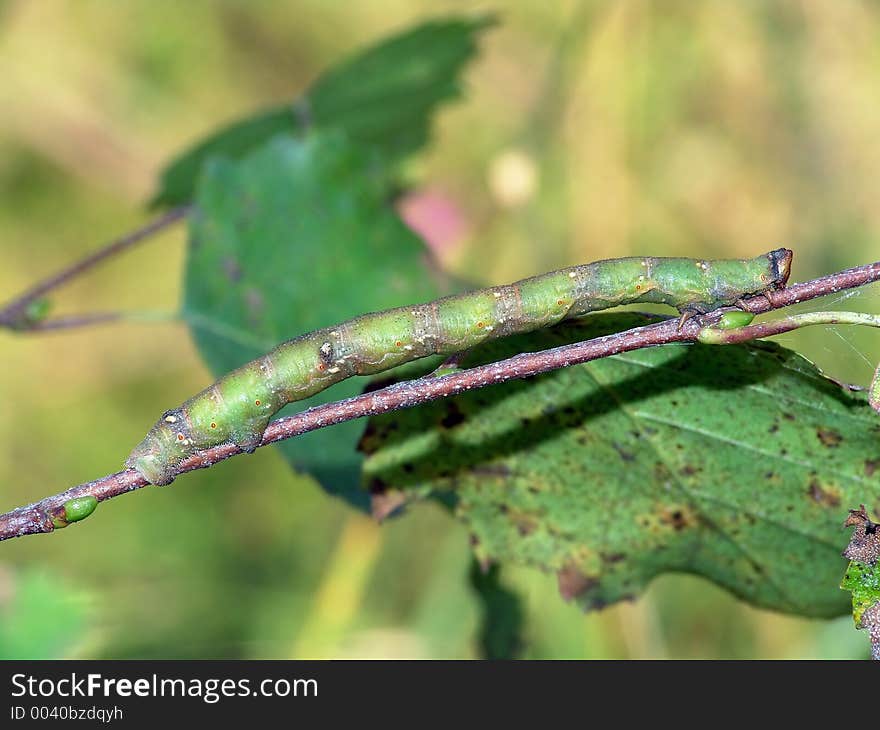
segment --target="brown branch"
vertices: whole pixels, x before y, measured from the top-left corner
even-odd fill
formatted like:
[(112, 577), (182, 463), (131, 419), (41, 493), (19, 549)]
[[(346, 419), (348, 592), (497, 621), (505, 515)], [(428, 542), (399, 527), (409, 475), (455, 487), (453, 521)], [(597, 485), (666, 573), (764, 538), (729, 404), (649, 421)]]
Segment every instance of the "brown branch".
[[(344, 400), (314, 407), (295, 415), (273, 421), (264, 432), (262, 446), (346, 421), (412, 407), (461, 392), (515, 379), (519, 379), (637, 349), (679, 342), (696, 342), (702, 329), (716, 321), (723, 310), (717, 310), (704, 316), (692, 318), (681, 325), (673, 319), (535, 353), (525, 353), (497, 362), (441, 376), (429, 376), (399, 383)], [(18, 508), (0, 516), (0, 540), (54, 531), (53, 517), (69, 499), (92, 495), (100, 502), (145, 486), (149, 483), (136, 471), (128, 469), (73, 488), (30, 505)], [(756, 314), (880, 280), (880, 261), (787, 287), (770, 295), (753, 297), (741, 303), (743, 308)], [(225, 444), (196, 452), (181, 464), (178, 474), (206, 467), (242, 452), (235, 445)], [(785, 331), (785, 320), (780, 320), (775, 330), (772, 323), (741, 328), (730, 332), (752, 332), (751, 337), (765, 337)]]
[(132, 232), (115, 240), (82, 259), (72, 264), (53, 275), (35, 284), (0, 309), (0, 326), (25, 331), (65, 328), (117, 319), (103, 314), (85, 315), (55, 320), (28, 322), (27, 315), (28, 307), (48, 293), (107, 259), (120, 253), (156, 234), (185, 217), (189, 210), (190, 206), (181, 206), (172, 209)]
[(92, 313), (78, 314), (61, 316), (29, 323), (24, 329), (28, 331), (53, 331), (71, 329), (96, 324), (102, 324), (126, 318), (125, 314), (121, 312), (94, 312)]

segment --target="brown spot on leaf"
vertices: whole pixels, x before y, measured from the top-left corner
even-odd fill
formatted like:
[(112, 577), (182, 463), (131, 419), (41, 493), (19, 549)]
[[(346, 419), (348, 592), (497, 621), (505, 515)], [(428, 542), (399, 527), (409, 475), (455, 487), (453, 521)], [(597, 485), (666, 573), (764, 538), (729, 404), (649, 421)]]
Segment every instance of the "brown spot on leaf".
[(655, 483), (663, 483), (671, 480), (672, 475), (669, 469), (665, 463), (661, 461), (656, 461), (653, 467), (653, 479)]
[(786, 420), (790, 421), (794, 421), (796, 417), (792, 414), (788, 412), (782, 412), (782, 417)]
[(507, 517), (517, 530), (520, 536), (525, 537), (535, 532), (539, 526), (539, 522), (537, 517), (531, 514), (517, 510), (510, 510)]
[(866, 459), (864, 463), (864, 473), (866, 477), (870, 477), (874, 475), (875, 471), (880, 467), (880, 458), (873, 459)]
[(615, 450), (618, 454), (623, 462), (632, 462), (636, 459), (635, 455), (631, 452), (625, 449), (623, 446), (616, 442), (613, 442), (612, 445)]
[(686, 528), (694, 526), (697, 521), (695, 515), (686, 507), (664, 507), (661, 513), (660, 518), (661, 523), (670, 526), (676, 531), (680, 531)]
[(626, 556), (624, 553), (600, 553), (600, 558), (604, 563), (613, 564), (625, 560)]
[(562, 598), (566, 601), (570, 601), (597, 586), (599, 582), (597, 578), (583, 574), (580, 569), (570, 564), (565, 566), (557, 572), (558, 586), (559, 592)]
[(265, 307), (265, 301), (263, 295), (256, 288), (250, 287), (244, 293), (244, 301), (249, 317), (250, 323), (256, 325), (262, 318)]
[(823, 487), (817, 479), (813, 477), (808, 486), (808, 495), (817, 503), (826, 507), (836, 507), (840, 505), (840, 497), (837, 491), (834, 487)]
[(221, 266), (225, 277), (232, 283), (236, 283), (240, 281), (242, 276), (242, 271), (238, 262), (235, 258), (227, 256), (222, 259)]
[(843, 438), (838, 432), (832, 429), (820, 428), (815, 432), (822, 445), (828, 448), (836, 448), (842, 442)]
[(475, 466), (470, 470), (472, 474), (480, 476), (481, 475), (489, 476), (508, 477), (512, 474), (511, 468), (503, 463), (489, 463), (485, 464), (480, 464)]

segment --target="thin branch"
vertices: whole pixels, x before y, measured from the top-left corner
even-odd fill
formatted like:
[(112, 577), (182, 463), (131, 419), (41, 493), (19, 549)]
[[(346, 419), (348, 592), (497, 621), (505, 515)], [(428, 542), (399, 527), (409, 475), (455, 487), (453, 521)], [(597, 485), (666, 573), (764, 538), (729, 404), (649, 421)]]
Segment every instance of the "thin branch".
[(92, 313), (67, 315), (44, 320), (40, 320), (27, 324), (24, 331), (54, 331), (78, 328), (96, 324), (102, 324), (119, 320), (124, 318), (124, 314), (120, 312), (96, 312)]
[(27, 313), (28, 308), (51, 291), (58, 288), (91, 268), (165, 229), (185, 217), (190, 210), (190, 206), (180, 206), (172, 209), (132, 232), (115, 240), (82, 259), (34, 285), (0, 309), (0, 326), (25, 331), (51, 329), (76, 326), (114, 319), (101, 314), (87, 315), (77, 318), (66, 318), (55, 322), (67, 321), (65, 324), (50, 325), (51, 320), (44, 322), (28, 322)]
[[(712, 327), (705, 327), (701, 332), (698, 339), (702, 344), (735, 344), (790, 332), (804, 327), (818, 325), (837, 325), (844, 324), (865, 326), (880, 328), (880, 315), (857, 312), (841, 311), (820, 311), (793, 315), (776, 320), (741, 326), (731, 329), (719, 329)], [(857, 387), (849, 385), (849, 390)]]
[[(681, 323), (673, 319), (535, 353), (525, 353), (497, 362), (439, 376), (433, 375), (399, 383), (344, 400), (314, 407), (295, 415), (273, 421), (264, 432), (262, 446), (346, 421), (412, 407), (464, 391), (531, 376), (633, 350), (671, 343), (700, 341), (700, 334), (720, 318), (723, 309)], [(0, 540), (31, 534), (52, 532), (65, 504), (71, 499), (92, 496), (100, 502), (145, 486), (149, 483), (136, 471), (128, 469), (73, 488), (30, 505), (18, 508), (0, 516)], [(767, 296), (756, 296), (741, 302), (742, 308), (754, 313), (764, 312), (880, 280), (880, 262), (876, 262), (795, 285)], [(179, 466), (179, 474), (207, 467), (242, 452), (236, 446), (225, 444), (194, 453)], [(786, 318), (776, 322), (740, 328), (729, 332), (752, 331), (751, 338), (768, 336), (791, 330)]]
[(180, 317), (179, 313), (172, 311), (156, 310), (127, 310), (123, 311), (96, 312), (80, 314), (67, 315), (34, 322), (27, 327), (28, 331), (57, 331), (83, 327), (94, 324), (103, 324), (108, 322), (121, 321), (144, 323), (150, 323), (179, 321)]

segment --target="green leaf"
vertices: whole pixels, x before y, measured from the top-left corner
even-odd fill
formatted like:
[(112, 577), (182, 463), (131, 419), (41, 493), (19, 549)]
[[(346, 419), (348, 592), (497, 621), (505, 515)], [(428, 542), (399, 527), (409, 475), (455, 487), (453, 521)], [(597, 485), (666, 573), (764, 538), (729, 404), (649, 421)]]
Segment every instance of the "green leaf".
[[(220, 376), (293, 337), (369, 312), (431, 299), (442, 293), (424, 268), (425, 250), (420, 240), (400, 220), (388, 203), (387, 178), (376, 158), (338, 133), (315, 134), (301, 141), (280, 137), (241, 161), (217, 160), (209, 163), (197, 191), (185, 281), (184, 315), (199, 349), (214, 374)], [(364, 499), (358, 488), (360, 459), (354, 447), (364, 423), (349, 422), (308, 434), (278, 445), (291, 463), (314, 474), (331, 493), (349, 493), (363, 505)], [(355, 377), (312, 398), (289, 405), (288, 412), (356, 394), (364, 386)]]
[(460, 93), (459, 74), (477, 50), (476, 42), (479, 34), (494, 22), (489, 16), (428, 22), (361, 53), (319, 78), (304, 97), (302, 103), (311, 122), (320, 127), (341, 127), (355, 140), (375, 145), (392, 158), (402, 157), (415, 151), (427, 141), (432, 110), (442, 102), (456, 98)]
[(453, 18), (428, 22), (386, 40), (350, 58), (317, 79), (305, 94), (295, 101), (251, 115), (224, 128), (183, 153), (165, 168), (151, 206), (169, 206), (187, 203), (192, 199), (198, 176), (206, 160), (214, 156), (238, 158), (279, 134), (295, 135), (309, 128), (344, 130), (354, 141), (373, 146), (387, 159), (399, 159), (417, 150), (428, 138), (432, 113), (437, 106), (458, 96), (460, 92), (459, 75), (475, 53), (478, 34), (494, 21), (483, 15), (475, 18)]
[[(455, 513), (469, 528), (480, 561), (514, 561), (557, 573), (562, 594), (591, 609), (636, 596), (658, 574), (675, 571), (700, 574), (756, 605), (811, 616), (831, 616), (846, 612), (846, 600), (840, 590), (840, 523), (848, 504), (880, 500), (880, 423), (862, 395), (849, 393), (827, 380), (804, 358), (769, 342), (744, 346), (668, 346), (637, 351), (528, 379), (466, 393), (416, 409), (372, 419), (361, 445), (367, 456), (364, 475), (380, 503), (432, 494), (455, 502)], [(469, 354), (463, 367), (626, 329), (646, 322), (640, 314), (595, 314), (580, 323), (502, 341)]]
[(880, 602), (880, 565), (876, 564), (872, 565), (864, 564), (857, 561), (851, 561), (841, 582), (840, 587), (852, 593), (853, 615), (857, 627), (861, 627), (864, 614), (866, 610)]

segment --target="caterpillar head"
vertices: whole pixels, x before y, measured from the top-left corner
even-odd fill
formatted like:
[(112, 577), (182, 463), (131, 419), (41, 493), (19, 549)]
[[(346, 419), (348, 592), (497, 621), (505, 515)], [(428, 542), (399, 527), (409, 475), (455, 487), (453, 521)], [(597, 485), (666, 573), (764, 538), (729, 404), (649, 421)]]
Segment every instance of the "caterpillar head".
[(176, 474), (176, 468), (184, 458), (191, 453), (191, 440), (187, 431), (187, 425), (182, 413), (176, 410), (166, 412), (150, 430), (144, 438), (132, 451), (124, 464), (136, 470), (149, 482), (156, 485), (166, 485), (172, 482)]
[(777, 290), (785, 288), (790, 275), (790, 271), (793, 255), (791, 250), (784, 248), (780, 248), (772, 251), (767, 255), (771, 264), (773, 278), (772, 281), (772, 288)]

